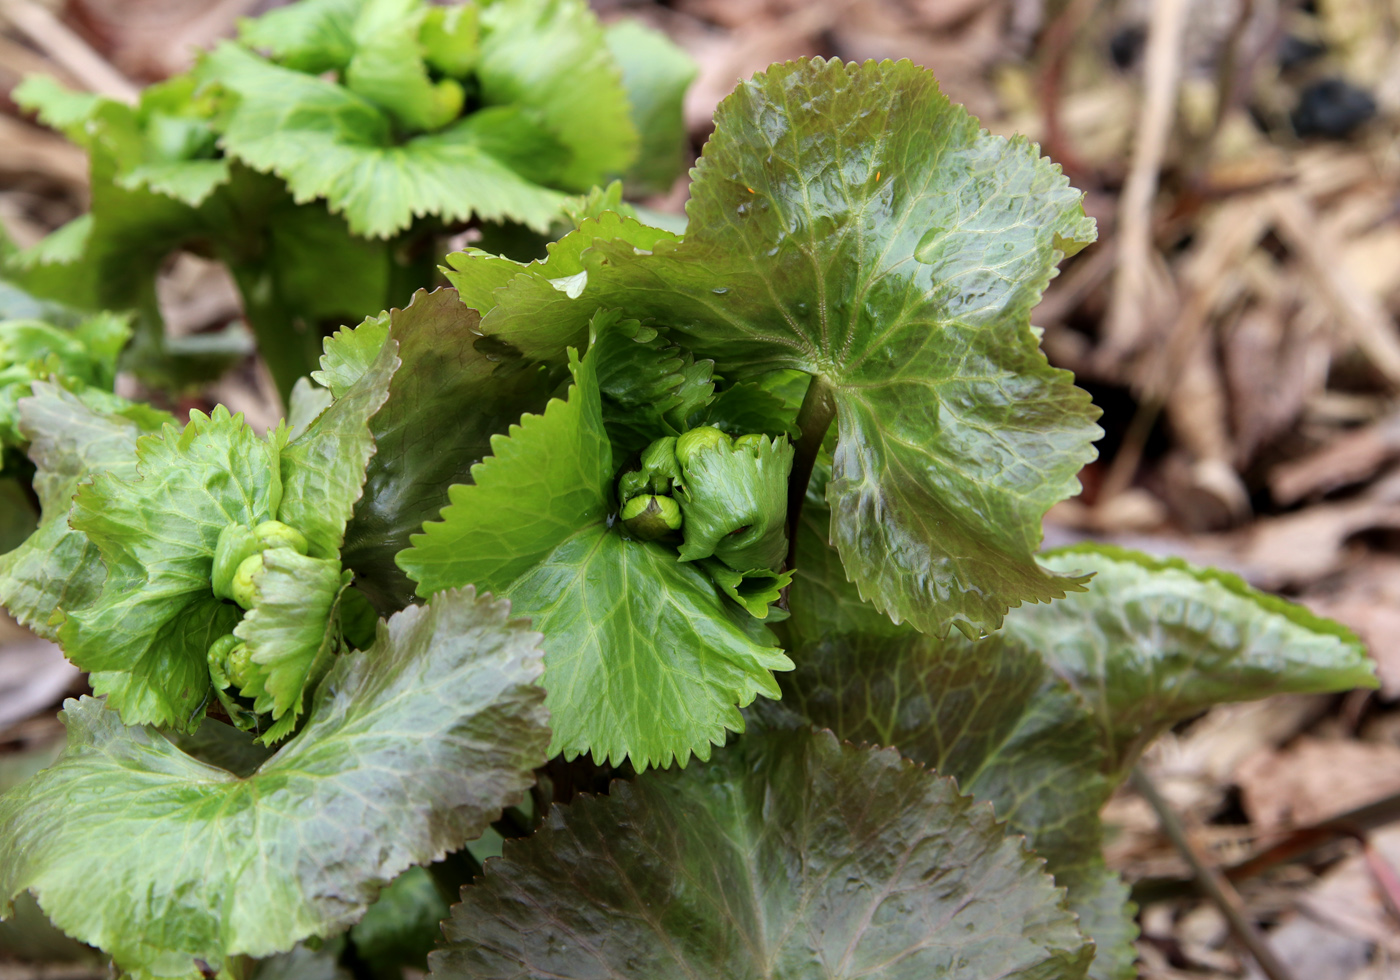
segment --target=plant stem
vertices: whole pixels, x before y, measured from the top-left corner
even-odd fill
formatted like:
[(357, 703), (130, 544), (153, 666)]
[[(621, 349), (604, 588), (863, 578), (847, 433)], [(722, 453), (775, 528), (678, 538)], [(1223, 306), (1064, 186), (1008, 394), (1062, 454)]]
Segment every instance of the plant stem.
[(1219, 869), (1208, 863), (1190, 838), (1178, 817), (1141, 768), (1134, 768), (1131, 777), (1133, 788), (1150, 804), (1157, 815), (1162, 829), (1192, 869), (1197, 887), (1218, 907), (1238, 940), (1247, 948), (1264, 974), (1272, 980), (1292, 980), (1291, 976), (1253, 923), (1244, 913), (1242, 900), (1234, 887)]
[(815, 462), (827, 432), (836, 414), (835, 389), (817, 374), (812, 379), (800, 408), (796, 423), (800, 433), (795, 446), (795, 458), (789, 484), (787, 517), (789, 538), (788, 567), (794, 567), (798, 523)]

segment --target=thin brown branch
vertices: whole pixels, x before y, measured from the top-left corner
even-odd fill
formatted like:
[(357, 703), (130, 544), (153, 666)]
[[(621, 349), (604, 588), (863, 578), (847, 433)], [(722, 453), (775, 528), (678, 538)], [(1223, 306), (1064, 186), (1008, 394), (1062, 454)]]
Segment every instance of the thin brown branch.
[(1245, 911), (1238, 892), (1221, 871), (1207, 860), (1191, 839), (1176, 813), (1160, 794), (1150, 779), (1141, 768), (1135, 768), (1131, 777), (1132, 786), (1154, 809), (1164, 832), (1191, 868), (1200, 891), (1214, 903), (1225, 918), (1237, 939), (1249, 952), (1264, 973), (1272, 980), (1292, 980), (1291, 975), (1274, 953)]

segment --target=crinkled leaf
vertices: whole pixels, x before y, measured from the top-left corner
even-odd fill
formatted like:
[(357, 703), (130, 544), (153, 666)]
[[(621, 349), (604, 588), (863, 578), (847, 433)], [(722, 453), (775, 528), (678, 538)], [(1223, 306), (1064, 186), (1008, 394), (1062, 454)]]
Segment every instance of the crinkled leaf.
[(348, 65), (355, 51), (353, 31), (356, 18), (366, 0), (299, 0), (299, 2), (272, 10), (255, 19), (239, 21), (239, 40), (246, 45), (267, 52), (286, 67), (313, 74), (342, 69)]
[(483, 5), (480, 17), (480, 47), (476, 72), (482, 100), (487, 106), (522, 106), (538, 114), (545, 128), (558, 137), (569, 157), (558, 179), (560, 187), (583, 192), (611, 175), (625, 172), (637, 156), (639, 137), (629, 115), (628, 99), (619, 69), (610, 52), (597, 18), (583, 0), (509, 0)]
[(60, 634), (66, 653), (75, 664), (93, 673), (92, 685), (128, 723), (193, 728), (200, 719), (209, 689), (207, 650), (215, 639), (231, 631), (240, 618), (237, 610), (213, 596), (210, 581), (218, 534), (229, 524), (256, 525), (275, 516), (281, 492), (277, 466), (277, 445), (260, 440), (241, 418), (219, 406), (210, 417), (194, 411), (183, 432), (168, 424), (161, 434), (138, 441), (136, 480), (104, 472), (77, 492), (70, 523), (98, 546), (107, 575), (101, 596), (81, 609), (71, 610)]
[(688, 139), (683, 112), (685, 93), (698, 74), (697, 64), (664, 34), (629, 18), (609, 25), (605, 32), (609, 49), (622, 70), (634, 126), (640, 137), (638, 157), (626, 176), (629, 187), (638, 191), (661, 193), (666, 192), (685, 168)]
[(891, 616), (938, 634), (953, 624), (972, 635), (998, 627), (1008, 606), (1060, 597), (1078, 581), (1044, 571), (1035, 561), (1044, 510), (1077, 490), (1076, 473), (1093, 455), (1096, 410), (1067, 374), (1047, 365), (1028, 318), (1062, 255), (1092, 240), (1095, 228), (1063, 175), (1026, 140), (992, 137), (940, 93), (932, 74), (907, 62), (857, 65), (806, 59), (773, 67), (743, 85), (719, 106), (715, 133), (695, 171), (684, 242), (640, 255), (628, 242), (594, 242), (573, 295), (533, 291), (514, 304), (517, 283), (499, 293), (481, 328), (532, 356), (576, 343), (598, 305), (666, 325), (674, 339), (736, 381), (781, 368), (807, 372), (829, 387), (837, 415), (832, 535), (860, 592)]
[(347, 523), (362, 492), (366, 466), (375, 449), (369, 421), (384, 404), (393, 375), (399, 367), (396, 343), (381, 343), (378, 355), (364, 373), (280, 453), (282, 493), (276, 517), (284, 523), (296, 528), (307, 537), (312, 555), (323, 558), (338, 558)]
[(603, 420), (593, 351), (579, 365), (567, 401), (552, 400), (542, 416), (526, 416), (510, 435), (492, 438), (493, 457), (473, 468), (473, 485), (453, 487), (441, 521), (428, 523), (398, 560), (424, 595), (469, 582), (503, 594), (545, 634), (547, 699), (554, 736), (551, 751), (570, 758), (590, 750), (597, 761), (630, 759), (636, 768), (687, 761), (693, 752), (702, 758), (742, 723), (737, 707), (777, 690), (770, 672), (791, 666), (764, 630), (754, 631), (731, 610), (701, 571), (678, 562), (673, 550), (624, 538), (606, 524), (611, 506), (612, 456)]
[(332, 82), (271, 64), (232, 44), (224, 44), (205, 58), (200, 69), (205, 79), (219, 82), (239, 96), (221, 139), (227, 152), (257, 170), (282, 176), (298, 203), (324, 197), (331, 211), (344, 214), (353, 233), (382, 238), (408, 227), (415, 216), (434, 214), (449, 222), (475, 216), (488, 220), (511, 219), (543, 231), (558, 212), (563, 197), (524, 178), (500, 157), (502, 138), (513, 134), (533, 147), (540, 145), (536, 127), (521, 112), (508, 107), (475, 113), (441, 131), (397, 142), (388, 116), (375, 105)]
[(1166, 728), (1217, 703), (1250, 700), (1282, 693), (1323, 693), (1375, 686), (1374, 664), (1350, 630), (1283, 599), (1257, 591), (1232, 574), (1106, 546), (1084, 546), (1057, 551), (1043, 560), (1050, 568), (1064, 573), (1093, 572), (1090, 590), (1045, 607), (1027, 607), (1008, 619), (1006, 632), (1041, 652), (1053, 669), (1079, 692), (1092, 710), (1106, 750), (1108, 772), (1123, 775), (1146, 745)]
[(714, 556), (732, 569), (742, 571), (761, 568), (778, 569), (788, 551), (786, 529), (788, 480), (795, 452), (786, 439), (771, 440), (764, 437), (756, 447), (714, 446), (696, 453), (684, 467), (685, 489), (677, 498), (684, 516), (684, 542), (679, 552), (683, 562)]
[[(46, 912), (65, 932), (105, 949), (132, 978), (198, 977), (197, 958), (218, 970), (235, 955), (268, 956), (311, 936), (329, 936), (357, 921), (382, 887), (412, 864), (430, 862), (477, 836), (532, 783), (548, 738), (539, 687), (538, 636), (512, 620), (506, 606), (464, 591), (437, 596), (430, 608), (413, 608), (392, 618), (371, 651), (339, 658), (314, 698), (307, 726), (257, 771), (245, 779), (197, 761), (152, 729), (122, 727), (116, 712), (98, 700), (69, 701), (65, 714), (70, 746), (57, 764), (0, 799), (0, 889), (6, 898), (28, 888)], [(101, 866), (108, 888), (92, 889), (92, 868)]]
[(581, 797), (569, 807), (552, 811), (543, 830), (525, 842), (510, 841), (479, 884), (467, 888), (444, 928), (449, 946), (429, 957), (434, 979), (611, 977), (653, 980), (705, 977), (823, 980), (830, 978), (987, 978), (1061, 980), (1083, 977), (1090, 952), (1037, 860), (993, 818), (989, 808), (959, 794), (956, 784), (902, 760), (895, 753), (842, 746), (828, 733), (795, 732), (743, 740), (706, 766), (615, 783), (607, 798)]
[(471, 466), (491, 453), (490, 437), (518, 421), (523, 413), (542, 410), (555, 383), (549, 375), (517, 358), (503, 357), (484, 344), (475, 329), (480, 317), (461, 303), (453, 289), (419, 293), (408, 307), (389, 314), (390, 336), (398, 343), (402, 366), (391, 380), (389, 398), (370, 422), (377, 450), (368, 465), (364, 494), (347, 529), (341, 560), (356, 572), (357, 583), (384, 613), (411, 603), (415, 588), (396, 564), (393, 556), (409, 546), (409, 537), (448, 502), (448, 487), (468, 481)]
[(45, 638), (55, 641), (61, 616), (55, 618), (56, 610), (81, 608), (99, 596), (105, 573), (95, 545), (68, 525), (67, 516), (79, 482), (95, 473), (108, 472), (127, 480), (136, 476), (136, 444), (143, 427), (129, 418), (95, 410), (78, 397), (57, 386), (42, 382), (34, 384), (34, 396), (21, 400), (21, 430), (29, 441), (28, 453), (38, 469), (32, 483), (43, 508), (43, 524), (23, 545), (0, 557), (0, 602), (18, 621)]
[(338, 605), (353, 575), (341, 571), (338, 561), (302, 556), (288, 548), (264, 551), (262, 567), (253, 577), (255, 603), (232, 632), (247, 644), (251, 654), (251, 681), (241, 692), (255, 698), (254, 711), (270, 715), (275, 724), (261, 737), (264, 744), (273, 744), (290, 733), (302, 711), (304, 693), (325, 673), (339, 648)]

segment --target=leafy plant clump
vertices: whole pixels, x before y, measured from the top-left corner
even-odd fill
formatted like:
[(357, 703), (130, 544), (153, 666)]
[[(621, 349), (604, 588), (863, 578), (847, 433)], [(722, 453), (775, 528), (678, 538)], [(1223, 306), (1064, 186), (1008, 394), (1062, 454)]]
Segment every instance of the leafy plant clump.
[[(1219, 701), (1374, 684), (1366, 654), (1348, 631), (1221, 573), (1096, 545), (1040, 554), (1042, 513), (1071, 492), (1099, 434), (1091, 400), (1041, 355), (1029, 315), (1060, 259), (1095, 237), (1076, 192), (1030, 142), (992, 137), (909, 62), (854, 65), (814, 59), (770, 67), (727, 98), (696, 170), (684, 234), (649, 225), (600, 192), (544, 257), (526, 263), (472, 248), (446, 258), (452, 284), (327, 338), (317, 373), (296, 383), (288, 421), (263, 435), (220, 408), (180, 426), (128, 417), (42, 380), (17, 405), (44, 515), (33, 537), (0, 560), (0, 601), (90, 672), (96, 696), (65, 705), (70, 747), (55, 765), (0, 798), (0, 892), (32, 894), (45, 916), (135, 978), (275, 975), (281, 969), (431, 970), (431, 977), (1130, 978), (1135, 930), (1124, 884), (1104, 865), (1099, 809), (1156, 734)], [(430, 64), (418, 107), (446, 115), (458, 96)], [(570, 793), (585, 754), (612, 782), (603, 797)], [(279, 43), (293, 44), (293, 26), (333, 5), (288, 7)], [(89, 870), (100, 865), (108, 884), (94, 897)]]
[(19, 258), (34, 289), (77, 298), (88, 307), (136, 310), (139, 330), (131, 364), (155, 381), (176, 385), (210, 375), (247, 348), (237, 330), (191, 342), (165, 338), (154, 289), (156, 275), (169, 253), (186, 248), (218, 259), (232, 271), (262, 352), (286, 397), (296, 378), (314, 369), (324, 326), (356, 321), (433, 283), (437, 238), (471, 220), (495, 229), (504, 242), (514, 235), (506, 225), (542, 234), (566, 218), (568, 195), (625, 175), (637, 190), (667, 185), (680, 171), (684, 139), (679, 104), (695, 68), (667, 38), (633, 23), (604, 30), (582, 0), (489, 0), (442, 8), (420, 0), (306, 0), (243, 23), (240, 37), (203, 56), (193, 71), (145, 90), (137, 106), (66, 91), (50, 79), (32, 76), (17, 90), (15, 99), (88, 150), (92, 163), (93, 209)]

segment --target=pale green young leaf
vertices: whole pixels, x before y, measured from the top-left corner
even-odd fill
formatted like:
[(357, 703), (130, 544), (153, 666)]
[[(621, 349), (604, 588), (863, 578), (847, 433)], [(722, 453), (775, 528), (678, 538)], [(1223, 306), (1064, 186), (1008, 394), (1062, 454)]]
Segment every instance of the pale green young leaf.
[(215, 639), (231, 631), (239, 618), (238, 611), (213, 596), (210, 583), (216, 542), (225, 525), (236, 523), (251, 527), (276, 516), (281, 493), (276, 446), (257, 437), (241, 418), (218, 406), (210, 417), (194, 411), (182, 432), (172, 426), (138, 441), (136, 479), (103, 472), (78, 491), (69, 523), (97, 546), (108, 574), (100, 597), (82, 608), (70, 611), (59, 635), (71, 661), (93, 673), (92, 684), (129, 723), (193, 728), (200, 718), (208, 691), (207, 650)]
[(369, 422), (387, 400), (391, 379), (400, 365), (396, 343), (381, 343), (379, 351), (364, 373), (303, 431), (282, 450), (279, 460), (282, 490), (276, 518), (305, 534), (313, 556), (338, 559), (346, 525), (362, 492), (367, 464), (375, 450)]
[(337, 618), (339, 604), (353, 574), (341, 571), (337, 560), (302, 556), (288, 548), (264, 551), (262, 567), (253, 577), (256, 602), (232, 632), (249, 646), (252, 662), (250, 682), (242, 688), (243, 695), (255, 698), (254, 711), (269, 715), (275, 724), (262, 736), (264, 744), (273, 744), (290, 733), (302, 711), (305, 693), (326, 672), (339, 649), (340, 637)]
[[(449, 254), (444, 272), (465, 303), (486, 318), (503, 301), (510, 318), (509, 344), (524, 355), (534, 359), (563, 360), (568, 347), (586, 345), (592, 309), (580, 320), (570, 320), (566, 329), (559, 329), (557, 304), (563, 302), (570, 317), (581, 312), (568, 302), (570, 291), (585, 287), (588, 281), (583, 256), (598, 240), (619, 240), (632, 248), (647, 251), (679, 241), (679, 235), (644, 224), (636, 219), (609, 211), (583, 220), (575, 230), (547, 246), (547, 258), (526, 264), (472, 250)], [(536, 309), (546, 316), (539, 330), (531, 330), (523, 310)]]
[(289, 68), (314, 75), (346, 68), (355, 52), (354, 23), (366, 0), (300, 0), (295, 3), (272, 10), (255, 19), (242, 19), (239, 24), (239, 40), (247, 46), (265, 51), (274, 59)]
[[(518, 803), (546, 757), (547, 717), (540, 704), (538, 636), (513, 620), (505, 604), (475, 597), (470, 590), (437, 596), (430, 608), (413, 608), (392, 618), (372, 650), (338, 658), (315, 697), (306, 727), (253, 773), (242, 777), (196, 760), (153, 729), (122, 727), (116, 712), (93, 698), (67, 702), (68, 749), (58, 763), (0, 799), (0, 889), (6, 898), (27, 889), (63, 931), (106, 950), (133, 980), (198, 977), (198, 959), (219, 971), (236, 956), (267, 957), (311, 936), (332, 936), (359, 919), (381, 888), (412, 864), (427, 863), (479, 836), (506, 805)], [(115, 887), (93, 891), (90, 871), (99, 864)]]
[(744, 730), (739, 709), (760, 696), (779, 696), (773, 673), (793, 667), (767, 628), (727, 601), (697, 566), (678, 562), (674, 551), (660, 545), (629, 540), (599, 524), (573, 534), (508, 590), (514, 608), (545, 634), (547, 700), (554, 736), (550, 751), (570, 758), (590, 752), (596, 762), (629, 760), (635, 768), (685, 766), (692, 755), (708, 760), (713, 745), (724, 745), (728, 732)]
[(522, 177), (513, 166), (511, 137), (527, 151), (543, 148), (545, 138), (525, 115), (510, 107), (477, 112), (438, 132), (397, 142), (388, 116), (371, 102), (332, 82), (274, 65), (230, 43), (207, 55), (200, 68), (202, 78), (220, 83), (239, 96), (221, 139), (225, 151), (257, 170), (282, 176), (298, 203), (324, 197), (331, 211), (344, 214), (353, 233), (385, 238), (409, 226), (415, 216), (434, 214), (447, 221), (511, 219), (543, 231), (558, 212), (563, 196)]
[(557, 181), (565, 189), (583, 191), (628, 168), (637, 157), (639, 138), (629, 114), (628, 99), (621, 72), (613, 58), (596, 17), (584, 0), (506, 0), (483, 6), (480, 16), (480, 45), (476, 73), (483, 102), (489, 106), (521, 106), (539, 115), (546, 129), (559, 138), (569, 158)]
[(11, 98), (22, 110), (35, 113), (44, 125), (62, 132), (78, 145), (87, 145), (88, 138), (85, 125), (103, 98), (93, 93), (70, 90), (50, 75), (29, 74), (11, 91)]
[(443, 926), (448, 944), (430, 957), (433, 980), (542, 977), (677, 980), (711, 977), (733, 980), (917, 980), (931, 977), (1066, 980), (1083, 978), (1091, 952), (1038, 861), (996, 821), (990, 809), (961, 794), (957, 785), (885, 752), (839, 744), (829, 733), (791, 732), (744, 740), (724, 750), (711, 764), (616, 783), (607, 797), (580, 796), (572, 805), (551, 812), (543, 829), (527, 841), (510, 841)]
[(398, 564), (416, 581), (420, 597), (469, 583), (508, 596), (513, 583), (540, 563), (564, 541), (582, 529), (602, 526), (609, 514), (613, 465), (597, 384), (596, 358), (589, 357), (577, 366), (567, 401), (552, 399), (542, 415), (526, 415), (505, 434), (491, 437), (492, 456), (471, 468), (471, 485), (454, 485), (439, 521), (426, 523), (410, 549), (399, 555)]
[(736, 382), (782, 368), (814, 375), (832, 390), (838, 434), (830, 493), (833, 538), (860, 592), (893, 618), (939, 634), (953, 624), (972, 635), (998, 627), (1007, 608), (1028, 601), (1047, 601), (1077, 587), (1077, 579), (1049, 573), (1035, 562), (1044, 510), (1077, 490), (1076, 472), (1094, 455), (1096, 409), (1065, 373), (1048, 366), (1028, 318), (1062, 256), (1094, 238), (1094, 224), (1062, 174), (1028, 141), (990, 136), (941, 94), (932, 74), (907, 62), (853, 64), (807, 59), (773, 67), (743, 85), (719, 106), (715, 132), (696, 168), (684, 242), (639, 254), (628, 242), (592, 242), (572, 293), (535, 289), (514, 305), (514, 281), (483, 320), (483, 331), (531, 355), (573, 342), (598, 306), (667, 326), (672, 337)]
[(421, 23), (430, 8), (414, 0), (369, 0), (360, 13), (355, 23), (356, 50), (346, 70), (344, 79), (346, 87), (391, 113), (410, 132), (434, 131), (456, 118), (462, 111), (464, 92), (460, 83), (449, 79), (435, 84), (430, 77), (418, 37)]

